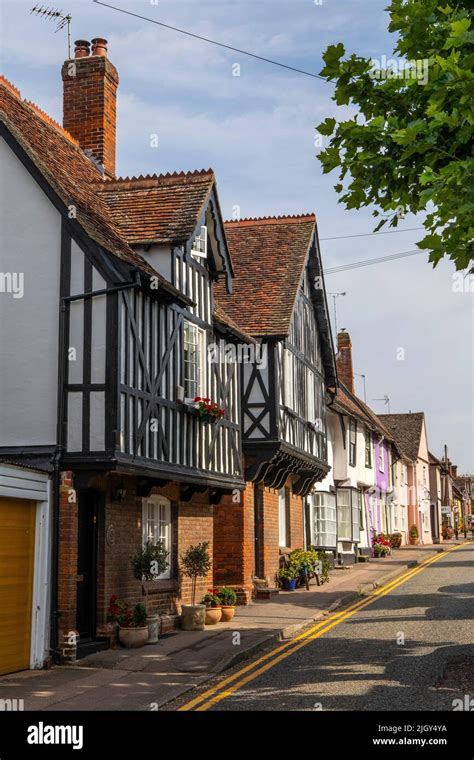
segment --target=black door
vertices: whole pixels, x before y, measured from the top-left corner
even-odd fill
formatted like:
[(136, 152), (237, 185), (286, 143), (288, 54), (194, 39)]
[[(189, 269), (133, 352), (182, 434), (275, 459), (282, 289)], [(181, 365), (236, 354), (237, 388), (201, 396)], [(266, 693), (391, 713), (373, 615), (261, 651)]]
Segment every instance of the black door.
[(76, 626), (80, 636), (80, 642), (94, 639), (96, 626), (96, 580), (97, 544), (98, 494), (91, 491), (79, 492), (78, 503), (78, 549)]

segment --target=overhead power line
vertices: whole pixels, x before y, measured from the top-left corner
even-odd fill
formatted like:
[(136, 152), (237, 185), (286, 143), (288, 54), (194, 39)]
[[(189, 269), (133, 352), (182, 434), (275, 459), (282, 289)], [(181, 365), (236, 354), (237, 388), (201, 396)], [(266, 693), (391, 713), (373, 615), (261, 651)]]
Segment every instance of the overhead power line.
[(262, 56), (217, 41), (164, 23), (156, 20), (133, 12), (125, 9), (110, 5), (99, 0), (93, 0), (93, 2), (99, 5), (154, 24), (162, 27), (216, 46), (227, 49), (252, 58), (263, 61), (270, 64), (323, 81), (327, 81), (324, 77)]
[(425, 228), (423, 227), (413, 228), (399, 229), (386, 231), (365, 233), (346, 235), (331, 237), (324, 238), (320, 238), (320, 241), (324, 241), (333, 240), (354, 238), (363, 237), (367, 236), (392, 234), (396, 233), (412, 231), (417, 231)]
[(350, 263), (336, 267), (329, 268), (324, 270), (325, 275), (338, 273), (349, 270), (386, 262), (427, 252), (426, 251), (420, 250), (411, 250), (413, 251), (408, 251), (377, 258)]

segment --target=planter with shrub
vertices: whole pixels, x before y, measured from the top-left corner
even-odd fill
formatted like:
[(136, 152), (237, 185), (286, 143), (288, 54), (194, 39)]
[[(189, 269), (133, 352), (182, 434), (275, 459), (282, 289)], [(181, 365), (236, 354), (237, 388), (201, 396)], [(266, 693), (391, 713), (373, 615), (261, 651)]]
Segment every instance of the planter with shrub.
[(225, 586), (220, 588), (218, 594), (222, 607), (222, 622), (228, 622), (234, 617), (235, 613), (235, 608), (237, 600), (237, 595), (235, 591), (231, 588)]
[(192, 601), (190, 605), (182, 605), (181, 620), (181, 627), (185, 630), (204, 630), (206, 614), (206, 608), (205, 604), (195, 604), (196, 587), (197, 577), (205, 577), (211, 568), (211, 562), (209, 554), (209, 542), (202, 542), (202, 543), (190, 546), (181, 558), (181, 569), (183, 574), (191, 579), (192, 587), (191, 597)]
[(388, 536), (382, 533), (374, 535), (373, 540), (373, 548), (375, 557), (385, 557), (391, 553), (391, 544), (390, 540)]
[(452, 539), (454, 533), (452, 528), (448, 526), (443, 526), (442, 531), (442, 536), (444, 540), (447, 540)]
[(393, 532), (395, 533), (390, 534), (389, 538), (391, 547), (394, 548), (400, 548), (402, 540), (402, 534), (398, 532)]
[(301, 573), (299, 562), (291, 561), (284, 567), (278, 571), (278, 577), (284, 590), (289, 591), (295, 591), (298, 579)]
[(137, 648), (143, 646), (148, 640), (147, 612), (145, 607), (142, 603), (137, 604), (132, 608), (124, 601), (119, 599), (114, 595), (110, 598), (109, 611), (109, 615), (112, 620), (118, 623), (119, 627), (119, 640), (122, 645), (127, 648)]
[(160, 619), (158, 615), (148, 615), (148, 588), (146, 584), (155, 580), (166, 571), (169, 565), (168, 558), (169, 552), (165, 549), (163, 541), (160, 541), (155, 544), (147, 542), (144, 547), (139, 548), (131, 561), (134, 577), (138, 580), (142, 581), (145, 594), (145, 606), (147, 614), (147, 622), (149, 633), (148, 643), (152, 644), (158, 642), (159, 635)]
[(205, 605), (205, 625), (213, 625), (221, 621), (222, 613), (221, 601), (217, 589), (209, 589), (200, 602)]
[(409, 536), (410, 544), (413, 545), (417, 545), (419, 542), (419, 534), (417, 525), (413, 524), (410, 529)]

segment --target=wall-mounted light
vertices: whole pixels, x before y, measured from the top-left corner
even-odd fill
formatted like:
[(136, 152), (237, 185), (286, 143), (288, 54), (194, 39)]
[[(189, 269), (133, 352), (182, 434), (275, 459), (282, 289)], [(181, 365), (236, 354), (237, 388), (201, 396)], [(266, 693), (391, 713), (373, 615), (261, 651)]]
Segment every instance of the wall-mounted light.
[(123, 483), (120, 483), (116, 488), (112, 489), (111, 494), (111, 501), (116, 502), (121, 502), (125, 499), (126, 493), (127, 493)]

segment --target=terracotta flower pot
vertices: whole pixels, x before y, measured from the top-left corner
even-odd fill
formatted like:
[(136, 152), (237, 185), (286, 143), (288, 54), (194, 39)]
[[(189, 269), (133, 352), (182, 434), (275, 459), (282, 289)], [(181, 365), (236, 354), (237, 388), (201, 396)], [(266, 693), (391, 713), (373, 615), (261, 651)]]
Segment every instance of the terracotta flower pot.
[(119, 627), (119, 640), (124, 647), (129, 648), (137, 648), (143, 646), (148, 640), (149, 633), (148, 626), (142, 627)]
[(221, 621), (222, 613), (222, 607), (206, 607), (205, 624), (208, 625), (212, 625), (216, 624)]
[(199, 630), (204, 630), (205, 624), (206, 608), (204, 604), (199, 604), (195, 605), (182, 605), (181, 616), (181, 628), (188, 631)]
[(223, 605), (221, 609), (222, 609), (222, 616), (221, 621), (224, 622), (228, 622), (233, 619), (233, 618), (235, 614), (235, 605)]

